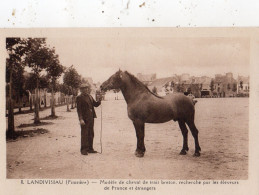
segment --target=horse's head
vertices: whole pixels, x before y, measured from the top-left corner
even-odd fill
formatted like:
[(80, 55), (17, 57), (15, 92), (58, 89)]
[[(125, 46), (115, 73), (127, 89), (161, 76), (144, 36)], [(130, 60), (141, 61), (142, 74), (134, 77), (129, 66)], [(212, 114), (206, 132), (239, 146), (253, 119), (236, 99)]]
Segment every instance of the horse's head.
[(120, 70), (118, 71), (109, 78), (109, 79), (102, 83), (100, 87), (102, 91), (105, 91), (113, 89), (119, 89), (121, 87), (122, 83), (122, 78), (123, 72)]

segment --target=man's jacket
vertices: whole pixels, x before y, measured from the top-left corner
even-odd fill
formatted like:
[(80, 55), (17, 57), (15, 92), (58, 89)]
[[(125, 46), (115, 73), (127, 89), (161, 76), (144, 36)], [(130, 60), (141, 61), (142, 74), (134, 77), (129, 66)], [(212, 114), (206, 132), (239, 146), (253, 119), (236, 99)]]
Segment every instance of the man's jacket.
[(96, 118), (96, 114), (94, 108), (95, 107), (97, 107), (102, 103), (100, 102), (95, 101), (91, 95), (86, 95), (80, 94), (82, 95), (77, 96), (76, 101), (77, 105), (77, 109), (79, 120), (83, 119), (86, 123), (89, 119)]

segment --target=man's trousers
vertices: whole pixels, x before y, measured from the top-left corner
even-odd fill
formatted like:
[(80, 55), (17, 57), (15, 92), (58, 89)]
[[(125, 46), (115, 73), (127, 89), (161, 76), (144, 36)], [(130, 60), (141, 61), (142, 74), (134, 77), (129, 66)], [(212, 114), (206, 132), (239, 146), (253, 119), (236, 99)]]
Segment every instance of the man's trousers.
[(94, 118), (90, 119), (92, 120), (85, 121), (85, 125), (81, 125), (81, 152), (84, 151), (86, 151), (93, 150), (93, 146), (94, 130)]

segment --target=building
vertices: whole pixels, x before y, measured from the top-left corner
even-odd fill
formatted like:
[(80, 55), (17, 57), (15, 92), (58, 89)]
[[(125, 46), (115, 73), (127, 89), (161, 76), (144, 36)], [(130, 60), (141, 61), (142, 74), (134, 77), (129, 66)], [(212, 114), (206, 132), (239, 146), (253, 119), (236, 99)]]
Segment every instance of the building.
[(166, 95), (170, 93), (179, 92), (186, 94), (192, 93), (195, 97), (201, 97), (201, 90), (209, 90), (211, 79), (212, 78), (204, 76), (202, 77), (192, 77), (191, 78), (189, 74), (183, 74), (179, 76), (177, 75), (170, 77), (169, 77), (157, 79), (154, 81), (148, 86), (152, 92), (155, 87), (156, 89), (158, 94), (161, 95)]
[(189, 81), (190, 79), (190, 75), (186, 73), (183, 73), (180, 77), (181, 82), (184, 83)]
[(215, 79), (213, 81), (213, 88), (212, 90), (213, 94), (219, 97), (231, 97), (236, 96), (236, 89), (237, 89), (236, 85), (236, 81), (233, 77), (233, 74), (229, 72), (230, 73), (226, 73), (226, 75), (223, 75), (219, 74), (215, 75)]
[(203, 76), (199, 77), (193, 77), (191, 78), (192, 82), (192, 84), (196, 84), (200, 85), (201, 90), (210, 90), (210, 86), (212, 78), (206, 76)]
[[(249, 77), (238, 76), (238, 80), (233, 79), (233, 73), (229, 72), (224, 75), (220, 74), (216, 74), (214, 80), (210, 77), (206, 76), (197, 77), (188, 75), (190, 74), (175, 75), (171, 77), (168, 77), (156, 79), (151, 82), (148, 82), (148, 88), (152, 91), (157, 93), (157, 94), (162, 96), (170, 93), (179, 92), (186, 94), (192, 93), (196, 97), (226, 97), (245, 96), (249, 96)], [(137, 75), (141, 78), (141, 73)]]
[(173, 91), (174, 84), (179, 82), (177, 78), (175, 77), (168, 77), (164, 78), (160, 78), (155, 80), (148, 85), (148, 88), (152, 91), (154, 91), (156, 89), (157, 94), (161, 95), (161, 96), (165, 95), (169, 93), (173, 93), (174, 89)]
[(223, 90), (224, 80), (224, 76), (220, 75), (222, 74), (217, 74), (216, 76), (215, 74), (214, 84), (214, 88), (213, 86), (212, 92), (215, 92), (215, 96), (216, 95), (219, 97), (223, 96)]
[(233, 73), (229, 72), (230, 73), (226, 73), (226, 78), (227, 82), (231, 82), (233, 78)]
[(249, 96), (250, 87), (249, 82), (249, 76), (247, 77), (242, 76), (238, 76), (237, 81), (237, 94), (243, 96), (243, 95), (245, 96)]
[(153, 74), (146, 74), (138, 73), (137, 75), (137, 79), (138, 79), (143, 83), (146, 85), (148, 85), (155, 80), (156, 80), (156, 74), (155, 73)]

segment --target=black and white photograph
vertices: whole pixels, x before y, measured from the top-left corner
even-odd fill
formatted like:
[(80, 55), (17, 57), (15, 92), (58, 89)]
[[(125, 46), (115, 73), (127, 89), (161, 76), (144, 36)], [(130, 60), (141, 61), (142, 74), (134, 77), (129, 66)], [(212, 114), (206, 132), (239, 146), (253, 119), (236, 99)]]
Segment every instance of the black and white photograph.
[(6, 37), (6, 78), (7, 178), (71, 178), (94, 179), (107, 178), (120, 179), (219, 180), (248, 180), (249, 140), (249, 105), (250, 81), (249, 77), (250, 57), (250, 37), (213, 36), (207, 37), (191, 37), (186, 34), (198, 33), (191, 30), (185, 33), (187, 37), (175, 37), (179, 32), (174, 29), (141, 29), (137, 28), (119, 29), (98, 29), (67, 30), (65, 34), (70, 36), (54, 36), (41, 38), (25, 37)]

